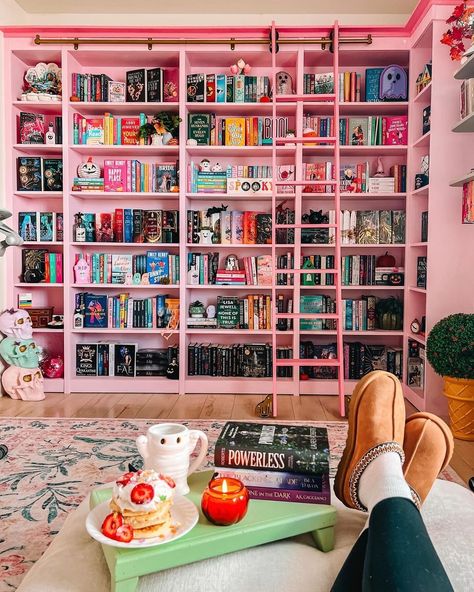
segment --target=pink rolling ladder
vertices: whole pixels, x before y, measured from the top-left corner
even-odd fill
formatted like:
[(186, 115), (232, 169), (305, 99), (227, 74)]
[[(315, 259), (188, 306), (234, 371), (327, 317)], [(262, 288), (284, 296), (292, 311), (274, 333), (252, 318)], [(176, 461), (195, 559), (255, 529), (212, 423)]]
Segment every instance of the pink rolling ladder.
[[(278, 384), (277, 371), (278, 367), (292, 367), (296, 378), (297, 390), (294, 394), (300, 394), (300, 366), (337, 367), (339, 407), (340, 415), (345, 416), (344, 393), (343, 343), (341, 275), (340, 188), (337, 181), (320, 180), (308, 181), (303, 180), (303, 156), (302, 145), (308, 142), (308, 137), (282, 138), (273, 136), (272, 149), (273, 190), (272, 195), (272, 259), (274, 267), (274, 278), (272, 285), (272, 412), (275, 418), (278, 414)], [(301, 229), (334, 229), (334, 255), (335, 267), (329, 271), (335, 275), (335, 290), (336, 312), (316, 314), (300, 313), (300, 297), (301, 275), (309, 271), (301, 268)], [(334, 94), (302, 95), (278, 95), (274, 91), (272, 103), (273, 129), (277, 130), (276, 121), (278, 107), (280, 102), (295, 102), (301, 104), (311, 102), (333, 102), (334, 108), (333, 112), (335, 136), (310, 138), (316, 143), (323, 142), (333, 145), (334, 153), (334, 168), (337, 180), (340, 165), (339, 142), (339, 79), (338, 75), (339, 63), (338, 47), (339, 43), (339, 31), (337, 21), (333, 28), (334, 61)], [(303, 359), (299, 358), (300, 344), (300, 335), (299, 322), (301, 318), (308, 319), (335, 320), (336, 327), (337, 359)], [(301, 224), (302, 204), (301, 196), (302, 188), (311, 185), (332, 185), (334, 200), (331, 204), (335, 211), (335, 224)], [(294, 269), (277, 269), (276, 236), (278, 229), (294, 229)], [(295, 186), (295, 224), (276, 224), (277, 200), (286, 194), (277, 194), (279, 186)], [(278, 181), (277, 168), (277, 146), (282, 146), (289, 143), (296, 144), (295, 155), (295, 181)], [(277, 323), (279, 319), (293, 319), (293, 359), (277, 359)], [(276, 273), (283, 274), (293, 274), (293, 298), (294, 312), (288, 313), (277, 312), (277, 292)], [(276, 89), (277, 55), (275, 23), (272, 23), (272, 68), (273, 88)], [(296, 115), (302, 121), (302, 108), (297, 108)], [(311, 274), (327, 273), (327, 269), (320, 271), (311, 269)], [(301, 125), (297, 125), (297, 129), (301, 129)]]

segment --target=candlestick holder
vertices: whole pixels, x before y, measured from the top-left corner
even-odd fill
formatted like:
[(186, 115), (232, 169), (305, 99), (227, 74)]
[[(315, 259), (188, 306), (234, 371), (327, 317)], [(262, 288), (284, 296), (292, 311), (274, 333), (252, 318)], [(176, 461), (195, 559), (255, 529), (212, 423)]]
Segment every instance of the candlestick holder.
[(226, 526), (238, 523), (244, 518), (247, 512), (249, 499), (249, 495), (248, 491), (243, 483), (237, 479), (231, 478), (212, 478), (202, 495), (201, 504), (202, 510), (206, 518), (215, 525), (222, 526)]

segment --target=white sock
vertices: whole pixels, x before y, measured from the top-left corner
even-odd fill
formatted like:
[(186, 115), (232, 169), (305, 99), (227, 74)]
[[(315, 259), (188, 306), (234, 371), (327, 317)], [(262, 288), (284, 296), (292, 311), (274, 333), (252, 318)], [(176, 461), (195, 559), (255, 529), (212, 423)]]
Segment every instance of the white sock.
[(376, 504), (385, 499), (393, 497), (400, 497), (412, 500), (410, 489), (403, 475), (401, 459), (399, 455), (395, 452), (387, 452), (380, 455), (369, 464), (360, 477), (358, 487), (358, 495), (361, 502), (370, 512)]

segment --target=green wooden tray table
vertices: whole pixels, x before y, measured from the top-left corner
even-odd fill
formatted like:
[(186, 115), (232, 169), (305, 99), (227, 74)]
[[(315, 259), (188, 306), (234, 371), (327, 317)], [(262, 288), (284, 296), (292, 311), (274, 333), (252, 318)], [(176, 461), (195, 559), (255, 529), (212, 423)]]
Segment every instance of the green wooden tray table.
[[(256, 500), (250, 500), (248, 511), (244, 519), (238, 524), (225, 527), (213, 525), (207, 521), (200, 509), (201, 495), (212, 476), (212, 471), (197, 472), (188, 478), (190, 492), (187, 496), (199, 509), (199, 520), (195, 527), (183, 537), (166, 544), (148, 548), (127, 550), (106, 545), (102, 547), (111, 576), (111, 592), (135, 592), (139, 577), (167, 569), (305, 533), (311, 532), (317, 548), (325, 552), (332, 550), (334, 543), (334, 526), (336, 522), (336, 509), (330, 505), (324, 505)], [(91, 508), (111, 498), (111, 489), (98, 489), (91, 493), (90, 503)]]

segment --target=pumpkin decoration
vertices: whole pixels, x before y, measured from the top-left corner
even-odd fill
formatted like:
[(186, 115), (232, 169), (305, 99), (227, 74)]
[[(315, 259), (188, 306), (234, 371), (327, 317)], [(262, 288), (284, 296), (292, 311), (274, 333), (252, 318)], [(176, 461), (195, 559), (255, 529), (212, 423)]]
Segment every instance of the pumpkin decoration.
[(395, 257), (391, 255), (390, 255), (387, 250), (384, 255), (379, 256), (377, 259), (376, 266), (379, 267), (394, 267), (396, 266), (396, 262)]
[[(305, 128), (303, 132), (303, 137), (306, 138), (314, 138), (318, 137), (318, 135), (314, 129), (310, 128)], [(303, 146), (312, 146), (316, 144), (315, 142), (304, 142)]]
[(99, 165), (93, 161), (93, 157), (88, 157), (87, 161), (79, 165), (77, 171), (78, 177), (87, 179), (100, 178), (101, 170)]
[(382, 330), (392, 331), (401, 330), (403, 327), (403, 302), (397, 298), (393, 297), (377, 300), (376, 307), (376, 315), (378, 328)]

